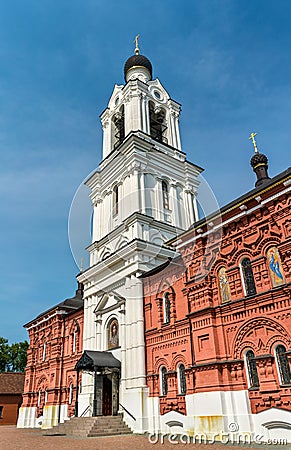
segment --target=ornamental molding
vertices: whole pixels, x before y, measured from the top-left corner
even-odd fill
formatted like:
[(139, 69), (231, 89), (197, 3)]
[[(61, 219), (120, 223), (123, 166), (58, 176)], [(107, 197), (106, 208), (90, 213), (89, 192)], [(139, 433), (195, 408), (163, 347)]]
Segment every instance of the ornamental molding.
[[(260, 317), (262, 318), (251, 319), (240, 328), (234, 340), (234, 349), (233, 353), (235, 358), (240, 358), (243, 352), (247, 347), (251, 347), (255, 353), (267, 352), (270, 353), (270, 348), (267, 343), (274, 343), (276, 339), (274, 338), (278, 336), (278, 340), (283, 340), (287, 347), (290, 347), (291, 343), (291, 337), (283, 326), (277, 322), (271, 319)], [(272, 336), (268, 337), (268, 333), (270, 334), (272, 331)]]

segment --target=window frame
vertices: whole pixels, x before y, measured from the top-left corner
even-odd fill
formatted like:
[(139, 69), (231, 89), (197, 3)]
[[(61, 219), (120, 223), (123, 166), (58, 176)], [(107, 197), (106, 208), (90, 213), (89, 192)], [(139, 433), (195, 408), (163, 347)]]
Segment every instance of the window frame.
[[(251, 349), (247, 349), (244, 354), (245, 367), (246, 371), (247, 378), (248, 384), (248, 389), (251, 390), (258, 390), (260, 387), (260, 382), (256, 362), (254, 351)], [(248, 355), (248, 354), (252, 353), (252, 356)]]
[(162, 189), (163, 207), (164, 209), (169, 210), (169, 186), (167, 181), (163, 179), (161, 183)]
[(159, 370), (160, 378), (160, 396), (164, 396), (163, 397), (167, 396), (168, 390), (167, 372), (167, 368), (163, 365), (162, 365)]
[[(287, 356), (286, 355), (287, 351), (285, 346), (283, 344), (279, 344), (275, 346), (274, 352), (275, 358), (278, 375), (281, 387), (282, 386), (291, 385), (291, 373), (290, 364)], [(284, 363), (286, 372), (290, 372), (286, 375), (288, 375), (288, 380), (284, 378), (286, 374), (283, 369), (282, 360), (280, 360), (280, 356), (284, 356), (285, 361)], [(282, 347), (284, 350), (279, 356), (278, 348)]]
[[(185, 365), (181, 362), (180, 362), (177, 367), (178, 383), (178, 395), (186, 395), (187, 391), (187, 386), (185, 370)], [(183, 382), (182, 384), (182, 379), (181, 375), (183, 375)], [(181, 365), (183, 368), (183, 370), (181, 370)]]
[[(247, 256), (243, 257), (240, 263), (240, 266), (244, 291), (246, 297), (252, 296), (257, 294), (257, 291), (254, 277), (251, 259)], [(248, 261), (247, 265), (243, 265), (244, 261)], [(253, 286), (250, 285), (250, 283), (253, 283)]]
[(169, 294), (167, 291), (163, 296), (163, 323), (165, 324), (169, 324), (171, 319), (171, 301), (169, 298)]

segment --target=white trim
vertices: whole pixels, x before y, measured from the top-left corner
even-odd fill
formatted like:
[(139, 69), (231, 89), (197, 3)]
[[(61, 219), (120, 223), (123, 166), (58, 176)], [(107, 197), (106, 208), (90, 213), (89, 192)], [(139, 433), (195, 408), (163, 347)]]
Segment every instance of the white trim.
[(73, 384), (71, 383), (69, 387), (69, 398), (68, 402), (70, 406), (71, 405), (73, 401)]
[(58, 311), (57, 311), (51, 315), (39, 321), (38, 321), (29, 327), (25, 327), (28, 331), (33, 328), (50, 319), (56, 316), (56, 315), (60, 315), (69, 314), (66, 311), (62, 310)]
[[(223, 222), (220, 222), (220, 223), (204, 233), (200, 234), (199, 236), (195, 236), (191, 238), (187, 241), (183, 242), (179, 245), (180, 244), (176, 245), (177, 250), (178, 249), (185, 246), (190, 243), (197, 240), (198, 238), (207, 236), (208, 234), (213, 233), (214, 230), (217, 230), (230, 223), (261, 208), (263, 204), (264, 205), (284, 194), (290, 192), (291, 188), (290, 186), (282, 191), (264, 200), (258, 205), (246, 211), (240, 213)], [(206, 221), (204, 225), (208, 225)], [(175, 243), (171, 244), (175, 246)], [(248, 199), (245, 200), (248, 201)]]

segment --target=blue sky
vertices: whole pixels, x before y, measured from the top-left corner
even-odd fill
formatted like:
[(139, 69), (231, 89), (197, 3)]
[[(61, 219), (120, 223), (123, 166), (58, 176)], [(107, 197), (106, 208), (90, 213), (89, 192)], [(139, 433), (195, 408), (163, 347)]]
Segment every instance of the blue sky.
[(78, 187), (100, 161), (102, 136), (98, 116), (104, 110), (115, 83), (123, 84), (123, 63), (134, 51), (133, 39), (139, 32), (141, 51), (153, 62), (154, 76), (159, 78), (172, 97), (182, 104), (181, 130), (183, 148), (190, 160), (205, 168), (204, 177), (211, 186), (221, 206), (254, 187), (255, 176), (248, 164), (253, 151), (248, 136), (251, 131), (258, 132), (258, 148), (269, 157), (269, 174), (274, 176), (288, 167), (291, 144), (290, 124), (291, 96), (290, 26), (291, 4), (290, 0), (201, 0), (127, 1), (25, 0), (4, 0), (1, 5), (0, 26), (0, 119), (1, 177), (0, 190), (1, 212), (1, 303), (0, 334), (13, 342), (27, 338), (23, 325), (43, 311), (73, 294), (76, 287), (75, 276), (78, 271), (71, 253), (67, 233), (68, 216), (72, 200)]

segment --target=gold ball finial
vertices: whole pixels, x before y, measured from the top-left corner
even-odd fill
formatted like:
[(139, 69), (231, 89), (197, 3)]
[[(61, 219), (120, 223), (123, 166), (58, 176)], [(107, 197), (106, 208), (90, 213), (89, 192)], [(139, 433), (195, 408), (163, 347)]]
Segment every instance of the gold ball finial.
[(140, 35), (137, 35), (134, 40), (135, 46), (135, 54), (138, 55), (139, 55), (140, 52), (139, 47), (138, 39), (140, 38)]

